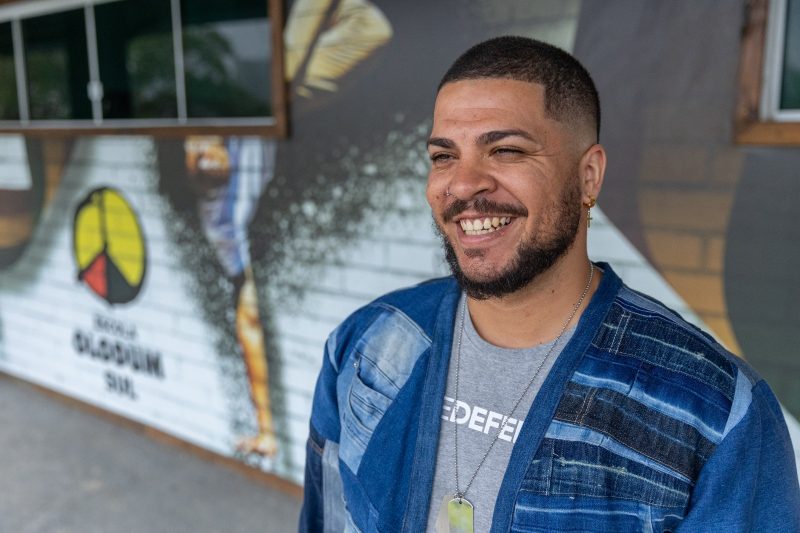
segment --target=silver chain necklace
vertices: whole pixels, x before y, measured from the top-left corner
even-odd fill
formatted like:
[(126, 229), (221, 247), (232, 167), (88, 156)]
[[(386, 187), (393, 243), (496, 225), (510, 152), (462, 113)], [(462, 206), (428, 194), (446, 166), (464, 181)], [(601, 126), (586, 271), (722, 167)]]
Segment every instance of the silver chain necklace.
[[(465, 497), (483, 464), (504, 430), (507, 424), (533, 384), (545, 363), (549, 358), (586, 297), (592, 282), (594, 271), (594, 266), (590, 261), (590, 272), (587, 283), (580, 297), (562, 327), (559, 334), (553, 342), (522, 393), (516, 401), (479, 463), (463, 491), (460, 490), (458, 462), (458, 424), (454, 424), (454, 454), (456, 491), (452, 499), (460, 504), (466, 501), (471, 509), (472, 506)], [(459, 397), (459, 380), (462, 336), (463, 337), (467, 297), (462, 297), (459, 322), (459, 332), (457, 346), (456, 387), (455, 396), (456, 402)]]

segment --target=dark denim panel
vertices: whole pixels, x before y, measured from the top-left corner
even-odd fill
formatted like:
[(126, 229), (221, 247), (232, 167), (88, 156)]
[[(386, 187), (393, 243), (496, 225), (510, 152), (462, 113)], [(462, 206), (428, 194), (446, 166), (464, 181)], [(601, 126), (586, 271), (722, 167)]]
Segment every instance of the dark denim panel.
[(324, 511), (323, 476), (322, 457), (325, 440), (316, 431), (312, 425), (306, 447), (306, 459), (303, 490), (304, 489), (303, 505), (300, 513), (298, 531), (302, 533), (324, 533)]
[(593, 429), (607, 435), (643, 455), (694, 480), (716, 446), (693, 427), (683, 422), (650, 409), (626, 396), (610, 390), (590, 387), (569, 382), (553, 419)]
[(601, 447), (589, 443), (551, 439), (545, 439), (529, 467), (522, 485), (522, 489), (540, 494), (567, 496), (584, 496), (635, 501), (650, 505), (678, 510), (684, 510), (690, 497), (691, 485), (677, 477), (658, 471), (643, 464), (621, 456)]
[(598, 379), (614, 382), (614, 384), (608, 387), (621, 392), (628, 390), (632, 387), (641, 366), (643, 362), (637, 359), (616, 357), (604, 351), (599, 350), (591, 345), (585, 354), (575, 372)]
[(624, 301), (618, 299), (611, 308), (593, 342), (596, 348), (615, 354), (638, 358), (649, 363), (692, 378), (721, 392), (728, 400), (732, 400), (734, 394), (736, 372), (734, 364), (723, 355), (721, 346), (718, 353), (706, 337), (693, 330), (682, 327), (658, 314), (640, 314), (624, 307)]

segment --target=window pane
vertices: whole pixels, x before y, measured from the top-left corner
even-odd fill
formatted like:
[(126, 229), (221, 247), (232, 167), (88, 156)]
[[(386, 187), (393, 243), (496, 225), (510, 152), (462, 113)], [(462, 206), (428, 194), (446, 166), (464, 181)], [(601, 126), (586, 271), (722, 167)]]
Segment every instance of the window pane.
[(270, 90), (271, 52), (269, 27), (267, 17), (267, 0), (230, 0), (223, 2), (216, 0), (181, 0), (187, 103), (188, 117), (262, 117), (272, 115)]
[(781, 88), (780, 109), (800, 109), (800, 0), (788, 0), (787, 5), (786, 30), (784, 55), (783, 74)]
[(19, 116), (13, 48), (12, 32), (10, 23), (4, 23), (0, 25), (0, 120), (19, 120)]
[(89, 76), (84, 17), (83, 9), (79, 9), (55, 14), (31, 18), (22, 21), (29, 99), (30, 119), (91, 119), (91, 104), (87, 92)]
[(163, 0), (124, 0), (124, 1), (95, 5), (95, 14), (100, 78), (104, 88), (103, 118), (173, 118), (177, 116), (174, 61), (171, 23), (170, 2)]

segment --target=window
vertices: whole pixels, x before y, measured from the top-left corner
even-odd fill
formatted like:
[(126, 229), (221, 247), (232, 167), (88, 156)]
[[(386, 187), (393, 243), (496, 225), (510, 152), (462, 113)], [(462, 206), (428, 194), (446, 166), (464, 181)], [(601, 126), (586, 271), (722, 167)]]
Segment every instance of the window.
[(33, 2), (16, 2), (0, 6), (0, 131), (62, 130), (82, 130), (101, 133), (140, 132), (182, 134), (227, 132), (285, 135), (286, 119), (282, 64), (282, 1), (276, 0), (66, 0)]
[(800, 145), (800, 0), (751, 0), (747, 4), (740, 62), (739, 81), (739, 100), (736, 113), (736, 141), (743, 144)]
[(28, 117), (33, 120), (91, 119), (91, 102), (87, 97), (86, 90), (89, 80), (89, 71), (83, 10), (72, 10), (57, 14), (30, 18), (22, 21), (22, 27), (27, 85)]
[(0, 26), (0, 120), (19, 120), (19, 105), (17, 97), (17, 83), (15, 71), (12, 28), (10, 23), (2, 23)]
[(102, 118), (107, 119), (151, 119), (156, 118), (177, 119), (178, 113), (175, 66), (170, 4), (160, 0), (138, 0), (114, 2), (95, 6), (95, 23), (98, 55), (99, 77), (102, 88)]
[(270, 38), (265, 5), (241, 0), (221, 2), (217, 0), (182, 0), (183, 13), (182, 26), (187, 94), (187, 112), (189, 117), (213, 117), (220, 113), (236, 117), (270, 114), (270, 94), (263, 89), (269, 87), (267, 70), (259, 67), (269, 62), (268, 47), (257, 43), (269, 43)]
[(800, 120), (800, 3), (796, 0), (775, 0), (771, 3), (765, 47), (765, 84), (761, 101), (762, 105), (761, 113), (764, 118), (783, 122)]

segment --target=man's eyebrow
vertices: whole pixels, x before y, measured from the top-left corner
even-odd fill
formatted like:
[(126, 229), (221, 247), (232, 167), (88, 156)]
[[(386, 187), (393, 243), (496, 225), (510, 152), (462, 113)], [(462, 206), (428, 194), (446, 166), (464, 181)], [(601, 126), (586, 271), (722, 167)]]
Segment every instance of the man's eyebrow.
[(442, 148), (449, 149), (455, 148), (455, 143), (451, 139), (438, 137), (431, 137), (428, 141), (428, 146), (437, 146)]
[[(495, 130), (483, 133), (477, 137), (476, 144), (481, 145), (488, 145), (499, 141), (508, 137), (520, 137), (535, 142), (535, 140), (529, 133), (524, 130), (518, 129), (509, 129), (507, 130)], [(440, 137), (431, 137), (428, 141), (428, 146), (436, 146), (447, 149), (452, 149), (456, 146), (454, 141), (448, 138)]]
[(509, 129), (507, 130), (499, 130), (491, 131), (481, 134), (477, 139), (477, 144), (482, 145), (488, 145), (496, 142), (508, 137), (512, 137), (514, 136), (523, 138), (532, 141), (536, 140), (526, 131), (519, 129)]

